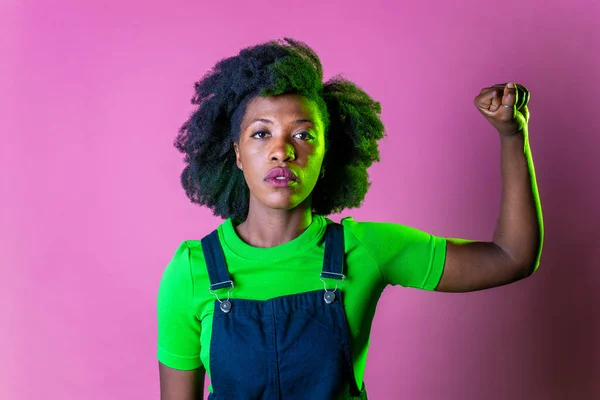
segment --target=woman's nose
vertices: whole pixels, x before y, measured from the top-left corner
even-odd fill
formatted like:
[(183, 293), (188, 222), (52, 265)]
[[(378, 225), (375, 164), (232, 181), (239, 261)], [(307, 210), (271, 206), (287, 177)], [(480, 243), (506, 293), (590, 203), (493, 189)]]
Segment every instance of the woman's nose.
[(292, 144), (286, 140), (280, 139), (275, 139), (273, 142), (273, 146), (271, 150), (270, 160), (274, 161), (290, 161), (295, 159), (295, 150)]

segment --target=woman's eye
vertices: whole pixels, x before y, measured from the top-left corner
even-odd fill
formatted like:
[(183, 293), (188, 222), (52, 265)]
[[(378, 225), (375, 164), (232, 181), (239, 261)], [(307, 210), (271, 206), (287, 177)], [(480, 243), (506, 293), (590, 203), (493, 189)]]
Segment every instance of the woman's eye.
[(297, 137), (302, 140), (308, 140), (314, 138), (307, 132), (300, 132), (296, 134), (295, 137)]
[(268, 136), (268, 132), (264, 131), (257, 131), (251, 135), (251, 137), (255, 137), (259, 139), (264, 139), (267, 134)]

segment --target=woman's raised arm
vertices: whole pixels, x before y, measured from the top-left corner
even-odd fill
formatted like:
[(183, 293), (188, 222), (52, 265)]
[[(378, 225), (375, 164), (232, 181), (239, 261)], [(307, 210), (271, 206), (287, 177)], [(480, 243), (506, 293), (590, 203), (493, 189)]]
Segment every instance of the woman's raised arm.
[(484, 88), (475, 99), (475, 104), (478, 109), (499, 132), (501, 144), (501, 172), (503, 189), (499, 216), (492, 242), (482, 242), (448, 239), (444, 271), (436, 290), (446, 292), (460, 292), (480, 290), (510, 283), (528, 276), (536, 270), (539, 264), (543, 242), (543, 224), (542, 213), (529, 144), (527, 124), (529, 117), (528, 105), (529, 93), (523, 86), (510, 83)]

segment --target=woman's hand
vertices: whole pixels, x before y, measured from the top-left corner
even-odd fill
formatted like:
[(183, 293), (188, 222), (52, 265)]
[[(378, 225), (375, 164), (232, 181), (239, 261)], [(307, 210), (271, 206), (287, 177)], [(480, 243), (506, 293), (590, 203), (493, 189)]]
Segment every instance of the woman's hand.
[(530, 98), (530, 92), (523, 86), (511, 82), (507, 84), (497, 84), (487, 88), (483, 88), (480, 93), (474, 100), (475, 105), (488, 121), (494, 126), (501, 136), (506, 137), (527, 133), (527, 126), (529, 118), (529, 111), (527, 105)]

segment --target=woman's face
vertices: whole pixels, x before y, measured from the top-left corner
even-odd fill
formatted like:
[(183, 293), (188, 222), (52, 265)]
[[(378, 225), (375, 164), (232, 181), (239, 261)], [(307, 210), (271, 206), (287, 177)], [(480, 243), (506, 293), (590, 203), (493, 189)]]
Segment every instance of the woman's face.
[(241, 125), (240, 137), (238, 143), (234, 143), (237, 165), (243, 172), (250, 191), (250, 207), (261, 205), (273, 209), (289, 210), (308, 200), (310, 206), (310, 195), (319, 177), (325, 151), (325, 136), (323, 123), (316, 103), (299, 95), (286, 94), (278, 96), (256, 97), (248, 103)]

